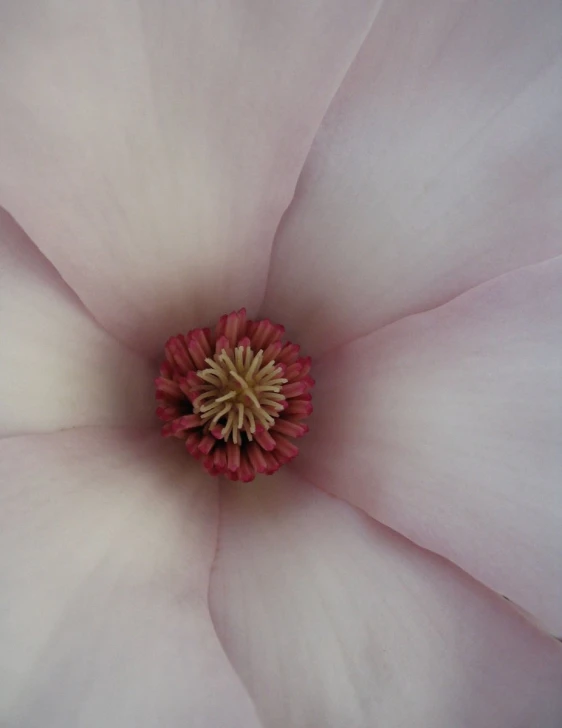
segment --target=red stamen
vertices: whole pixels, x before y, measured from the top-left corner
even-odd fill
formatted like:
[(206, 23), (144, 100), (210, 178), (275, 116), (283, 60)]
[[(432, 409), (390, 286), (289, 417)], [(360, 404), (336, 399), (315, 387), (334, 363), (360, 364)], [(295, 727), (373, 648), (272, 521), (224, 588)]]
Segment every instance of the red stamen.
[(275, 438), (276, 447), (275, 454), (276, 456), (278, 452), (283, 458), (293, 459), (298, 453), (298, 448), (286, 438), (283, 435), (277, 434)]
[(301, 396), (307, 392), (311, 385), (305, 380), (300, 381), (295, 381), (290, 383), (286, 385), (282, 388), (282, 392), (287, 399)]
[(264, 430), (255, 433), (254, 438), (265, 451), (271, 451), (275, 449), (276, 442), (270, 434)]
[(201, 440), (198, 447), (199, 451), (206, 455), (210, 453), (217, 441), (212, 435), (205, 435)]
[(272, 432), (276, 432), (295, 438), (299, 438), (308, 432), (308, 426), (304, 424), (288, 420), (289, 419), (279, 419), (272, 428)]
[(215, 352), (217, 355), (221, 353), (222, 350), (225, 350), (230, 356), (232, 352), (232, 348), (230, 344), (230, 340), (225, 336), (220, 336), (216, 341)]
[(291, 415), (295, 415), (308, 416), (312, 413), (313, 409), (311, 402), (304, 400), (305, 395), (298, 399), (293, 399), (289, 401), (286, 411), (286, 414)]
[(267, 463), (264, 456), (264, 452), (257, 443), (253, 442), (248, 444), (246, 452), (247, 452), (249, 460), (251, 464), (254, 468), (256, 472), (260, 473), (264, 473), (267, 469)]
[(240, 448), (231, 441), (228, 441), (226, 446), (227, 454), (227, 467), (230, 472), (235, 472), (239, 469), (240, 465)]
[(187, 348), (196, 368), (200, 369), (205, 367), (205, 359), (207, 355), (200, 341), (200, 337), (196, 337), (197, 331), (188, 333), (188, 337)]

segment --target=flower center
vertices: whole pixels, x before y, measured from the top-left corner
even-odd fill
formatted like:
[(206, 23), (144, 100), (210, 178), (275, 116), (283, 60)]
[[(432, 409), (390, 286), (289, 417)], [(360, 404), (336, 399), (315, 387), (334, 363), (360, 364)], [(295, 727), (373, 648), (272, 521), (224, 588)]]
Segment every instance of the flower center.
[(241, 443), (241, 432), (245, 433), (249, 441), (253, 441), (253, 436), (256, 432), (256, 423), (261, 424), (265, 430), (269, 430), (274, 424), (279, 412), (284, 411), (286, 398), (281, 392), (281, 387), (289, 381), (283, 376), (284, 368), (273, 361), (263, 364), (263, 349), (255, 353), (250, 346), (236, 346), (232, 359), (224, 349), (213, 357), (204, 359), (209, 368), (197, 371), (197, 375), (202, 382), (194, 388), (198, 393), (192, 403), (194, 413), (199, 414), (201, 421), (214, 429), (224, 417), (225, 421), (220, 431), (220, 438), (227, 441), (231, 438), (234, 444)]
[(283, 340), (284, 328), (266, 319), (256, 321), (248, 320), (244, 308), (221, 317), (214, 328), (199, 328), (170, 338), (163, 349), (165, 357), (156, 380), (156, 414), (163, 423), (162, 436), (183, 439), (187, 451), (212, 475), (222, 475), (234, 481), (250, 482), (258, 473), (270, 475), (297, 456), (299, 450), (294, 441), (306, 434), (308, 427), (304, 422), (312, 412), (311, 391), (315, 381), (309, 376), (311, 365), (310, 357), (301, 357), (298, 345)]

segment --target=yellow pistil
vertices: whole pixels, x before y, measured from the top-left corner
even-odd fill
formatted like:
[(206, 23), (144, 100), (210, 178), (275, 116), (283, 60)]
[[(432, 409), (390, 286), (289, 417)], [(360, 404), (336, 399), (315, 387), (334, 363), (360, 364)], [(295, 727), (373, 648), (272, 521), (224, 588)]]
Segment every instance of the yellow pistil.
[(212, 358), (204, 359), (209, 368), (196, 372), (201, 382), (200, 392), (193, 402), (193, 410), (210, 429), (220, 423), (222, 425), (221, 436), (227, 442), (231, 437), (234, 444), (240, 444), (242, 432), (252, 441), (258, 422), (267, 430), (274, 424), (279, 412), (283, 410), (285, 397), (281, 392), (282, 385), (289, 381), (282, 376), (283, 369), (272, 361), (262, 366), (263, 350), (254, 353), (250, 347), (237, 346), (232, 359), (224, 349)]

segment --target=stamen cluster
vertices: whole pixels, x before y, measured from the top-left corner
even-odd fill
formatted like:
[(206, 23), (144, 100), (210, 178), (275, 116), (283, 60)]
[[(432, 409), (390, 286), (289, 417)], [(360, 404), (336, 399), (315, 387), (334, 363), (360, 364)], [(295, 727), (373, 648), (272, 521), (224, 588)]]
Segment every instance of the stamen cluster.
[(314, 383), (309, 374), (311, 363), (310, 357), (299, 357), (299, 346), (283, 341), (284, 328), (265, 319), (258, 321), (247, 320), (245, 308), (221, 317), (214, 330), (203, 328), (170, 338), (165, 347), (165, 360), (160, 367), (160, 375), (156, 380), (157, 415), (164, 423), (161, 434), (185, 440), (186, 449), (213, 475), (224, 475), (233, 480), (252, 481), (257, 473), (272, 474), (299, 453), (293, 440), (309, 431), (304, 421), (312, 411), (310, 390)]

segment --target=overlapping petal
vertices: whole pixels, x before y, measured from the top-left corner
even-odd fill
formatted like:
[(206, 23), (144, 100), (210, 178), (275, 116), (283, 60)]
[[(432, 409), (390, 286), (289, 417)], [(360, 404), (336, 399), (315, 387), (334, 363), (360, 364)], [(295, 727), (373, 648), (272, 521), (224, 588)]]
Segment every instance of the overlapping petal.
[(254, 310), (262, 298), (273, 235), (292, 196), (299, 173), (321, 119), (368, 30), (380, 0), (313, 0), (220, 2), (78, 1), (27, 0), (3, 6), (0, 28), (0, 199), (101, 323), (113, 333), (146, 352), (156, 354), (168, 336), (216, 320), (221, 313), (245, 305)]
[(264, 315), (284, 319), (294, 339), (306, 341), (312, 355), (326, 350), (409, 314), (432, 308), (493, 277), (562, 253), (562, 89), (562, 6), (558, 0), (470, 0), (396, 1), (385, 3), (359, 55), (324, 120), (276, 240)]
[(420, 544), (447, 557), (481, 581), (525, 608), (556, 635), (562, 635), (562, 487), (562, 257), (510, 273), (480, 286), (437, 309), (405, 319), (328, 355), (316, 368), (315, 408), (310, 433), (302, 442), (301, 453), (296, 464), (314, 483), (349, 501)]
[(364, 728), (368, 726), (432, 728), (513, 728), (517, 727), (557, 728), (562, 720), (562, 646), (533, 628), (504, 601), (443, 560), (420, 549), (348, 506), (283, 471), (274, 479), (257, 482), (254, 487), (227, 485), (221, 492), (222, 527), (218, 558), (211, 579), (211, 607), (217, 630), (226, 651), (254, 699), (264, 725), (270, 728)]
[(154, 420), (153, 366), (115, 340), (97, 325), (79, 301), (48, 262), (8, 215), (0, 208), (0, 435), (53, 430), (84, 425), (147, 425)]
[(191, 467), (186, 457), (155, 435), (87, 428), (48, 435), (11, 438), (0, 441), (0, 588), (2, 607), (0, 611), (0, 724), (16, 728), (58, 728), (62, 726), (148, 728), (160, 725), (172, 728), (260, 728), (253, 706), (219, 645), (207, 608), (208, 576), (215, 550), (217, 521), (216, 484)]

